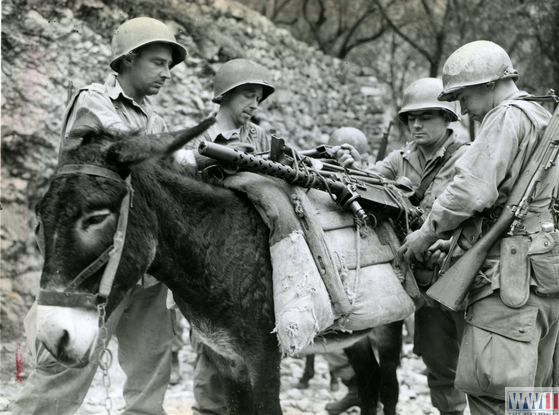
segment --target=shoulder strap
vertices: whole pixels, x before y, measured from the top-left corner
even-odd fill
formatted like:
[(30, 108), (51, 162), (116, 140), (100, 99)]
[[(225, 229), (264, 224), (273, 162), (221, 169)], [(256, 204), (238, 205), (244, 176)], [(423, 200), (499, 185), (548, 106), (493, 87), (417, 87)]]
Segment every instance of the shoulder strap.
[(459, 148), (468, 143), (465, 141), (455, 141), (447, 147), (443, 155), (439, 160), (431, 171), (426, 175), (422, 179), (420, 185), (413, 195), (409, 199), (412, 204), (416, 206), (423, 200), (426, 191), (440, 170), (452, 156)]

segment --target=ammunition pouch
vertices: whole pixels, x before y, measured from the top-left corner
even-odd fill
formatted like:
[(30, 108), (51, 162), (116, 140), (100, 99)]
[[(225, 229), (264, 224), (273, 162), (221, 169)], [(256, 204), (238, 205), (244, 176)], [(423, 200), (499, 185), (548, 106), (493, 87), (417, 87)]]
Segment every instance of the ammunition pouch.
[(559, 230), (552, 232), (540, 232), (534, 236), (527, 253), (531, 264), (532, 276), (537, 285), (535, 292), (539, 296), (559, 297)]
[(531, 245), (531, 238), (528, 236), (513, 236), (501, 239), (501, 253), (500, 269), (501, 273), (500, 280), (500, 297), (504, 304), (512, 308), (519, 308), (523, 306), (528, 299), (530, 292), (530, 271), (528, 257), (528, 252)]

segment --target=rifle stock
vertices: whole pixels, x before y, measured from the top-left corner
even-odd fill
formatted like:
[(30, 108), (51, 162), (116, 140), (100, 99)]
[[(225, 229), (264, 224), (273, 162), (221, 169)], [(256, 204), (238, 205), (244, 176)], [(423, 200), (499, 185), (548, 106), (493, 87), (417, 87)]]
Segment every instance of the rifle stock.
[(444, 273), (442, 277), (427, 290), (427, 295), (449, 308), (455, 311), (460, 309), (471, 286), (479, 270), (482, 266), (486, 258), (488, 252), (500, 238), (510, 227), (515, 217), (515, 216), (508, 205), (503, 211), (498, 219), (487, 233), (477, 241), (475, 245), (469, 250), (453, 265)]

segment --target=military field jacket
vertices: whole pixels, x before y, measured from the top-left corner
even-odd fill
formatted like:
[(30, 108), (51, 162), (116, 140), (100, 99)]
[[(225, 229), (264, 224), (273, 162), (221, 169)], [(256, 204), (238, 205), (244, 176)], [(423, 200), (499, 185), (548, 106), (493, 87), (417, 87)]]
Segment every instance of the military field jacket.
[[(540, 133), (550, 120), (550, 113), (538, 104), (517, 99), (528, 94), (520, 91), (509, 97), (486, 115), (481, 125), (477, 136), (469, 148), (456, 164), (457, 173), (454, 179), (434, 203), (431, 213), (422, 228), (422, 232), (439, 237), (448, 236), (448, 232), (458, 227), (463, 221), (484, 210), (505, 203), (515, 182), (528, 161), (538, 141)], [(558, 180), (551, 180), (548, 185), (541, 188), (531, 205), (531, 210), (538, 213), (549, 208), (553, 189)], [(558, 168), (552, 174), (559, 178)]]
[[(518, 99), (528, 94), (519, 90), (486, 114), (477, 136), (466, 152), (456, 163), (456, 175), (449, 185), (436, 200), (428, 217), (420, 230), (428, 238), (449, 237), (451, 232), (463, 222), (480, 212), (505, 203), (514, 185), (524, 168), (550, 119), (550, 113), (538, 104)], [(469, 298), (470, 303), (487, 296), (500, 287), (501, 266), (500, 261), (500, 243), (497, 243), (490, 251), (473, 285)], [(554, 187), (559, 183), (559, 169), (552, 169), (552, 175), (538, 191), (532, 203), (528, 215), (536, 215), (549, 210)]]
[(115, 73), (111, 73), (104, 84), (94, 83), (84, 88), (80, 89), (70, 102), (63, 116), (59, 157), (62, 150), (68, 146), (75, 144), (69, 141), (69, 133), (74, 129), (82, 127), (101, 127), (122, 132), (138, 131), (145, 134), (153, 134), (168, 131), (165, 122), (157, 113), (150, 99), (146, 96), (140, 105), (124, 93)]
[[(436, 167), (437, 163), (444, 155), (448, 147), (455, 142), (463, 142), (450, 130), (451, 134), (445, 143), (427, 160), (425, 160), (419, 147), (415, 142), (410, 142), (403, 148), (393, 151), (384, 159), (371, 166), (370, 170), (381, 174), (389, 179), (394, 180), (400, 177), (408, 177), (416, 190), (420, 186), (422, 178), (429, 173)], [(455, 174), (454, 166), (457, 160), (466, 152), (468, 145), (462, 145), (453, 154), (441, 168), (426, 190), (425, 195), (419, 206), (427, 213), (430, 212), (434, 201), (448, 185), (452, 180)]]

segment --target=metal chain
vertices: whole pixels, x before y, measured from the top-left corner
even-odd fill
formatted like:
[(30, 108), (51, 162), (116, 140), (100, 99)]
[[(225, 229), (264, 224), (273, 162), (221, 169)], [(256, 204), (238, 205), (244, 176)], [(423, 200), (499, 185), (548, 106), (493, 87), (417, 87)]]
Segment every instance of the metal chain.
[(112, 352), (107, 348), (108, 342), (108, 331), (106, 325), (106, 316), (105, 303), (97, 305), (100, 317), (100, 333), (102, 344), (102, 351), (99, 360), (99, 366), (103, 372), (102, 382), (106, 393), (105, 404), (105, 408), (107, 412), (107, 415), (110, 415), (112, 407), (112, 401), (109, 394), (109, 389), (111, 385), (108, 371), (112, 364), (113, 359)]

